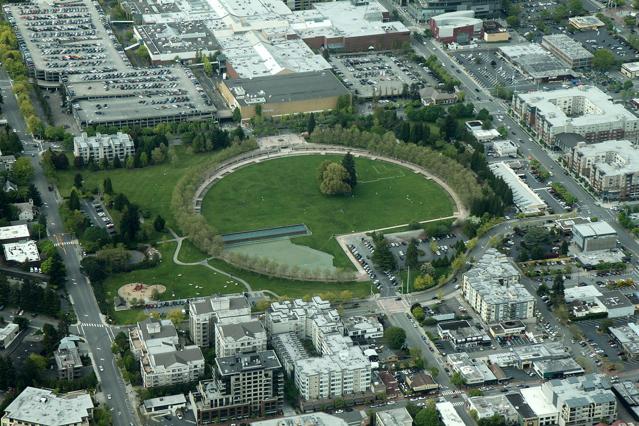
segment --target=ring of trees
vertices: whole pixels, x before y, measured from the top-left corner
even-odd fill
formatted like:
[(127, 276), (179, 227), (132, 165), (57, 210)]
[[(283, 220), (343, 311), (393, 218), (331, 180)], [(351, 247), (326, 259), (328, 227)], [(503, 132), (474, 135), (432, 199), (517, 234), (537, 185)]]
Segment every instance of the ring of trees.
[[(356, 155), (397, 164), (410, 169), (437, 183), (444, 188), (455, 202), (457, 219), (464, 219), (468, 214), (465, 206), (472, 201), (473, 189), (478, 194), (482, 193), (482, 186), (478, 184), (473, 173), (459, 164), (427, 148), (411, 144), (397, 144), (394, 138), (390, 139), (389, 135), (369, 137), (370, 146), (350, 143), (348, 138), (341, 139), (333, 138), (319, 129), (312, 135), (322, 135), (311, 144), (298, 146), (289, 151), (282, 151), (277, 148), (266, 150), (259, 150), (255, 140), (249, 140), (238, 143), (218, 153), (213, 159), (213, 166), (210, 162), (187, 172), (177, 183), (172, 195), (171, 208), (177, 224), (196, 247), (211, 256), (220, 258), (237, 267), (273, 277), (310, 281), (349, 281), (355, 279), (355, 271), (333, 270), (308, 270), (288, 265), (278, 264), (269, 259), (259, 258), (225, 252), (221, 235), (200, 213), (200, 204), (207, 192), (217, 181), (239, 168), (255, 162), (295, 155), (343, 154), (349, 151)], [(438, 164), (443, 166), (441, 175), (432, 172), (425, 164), (430, 165)], [(453, 180), (457, 188), (444, 178), (452, 176), (459, 177), (459, 181)], [(323, 141), (342, 141), (345, 146), (329, 144)], [(460, 194), (458, 188), (466, 189)], [(409, 149), (396, 149), (402, 146)]]

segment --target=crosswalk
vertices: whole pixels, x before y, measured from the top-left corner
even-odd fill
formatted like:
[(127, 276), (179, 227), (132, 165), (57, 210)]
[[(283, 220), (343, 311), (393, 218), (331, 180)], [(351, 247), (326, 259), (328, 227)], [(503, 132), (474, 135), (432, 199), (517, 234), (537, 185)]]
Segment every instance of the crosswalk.
[(453, 401), (452, 404), (454, 407), (463, 407), (465, 403), (466, 402), (462, 400), (460, 401)]
[(454, 395), (459, 393), (459, 391), (453, 390), (448, 390), (441, 392), (441, 396), (447, 396)]
[(66, 246), (75, 245), (79, 244), (79, 241), (76, 239), (68, 241), (54, 242), (53, 246), (54, 245), (56, 247)]
[(103, 328), (108, 327), (107, 325), (100, 323), (81, 323), (79, 324), (83, 327), (88, 327)]

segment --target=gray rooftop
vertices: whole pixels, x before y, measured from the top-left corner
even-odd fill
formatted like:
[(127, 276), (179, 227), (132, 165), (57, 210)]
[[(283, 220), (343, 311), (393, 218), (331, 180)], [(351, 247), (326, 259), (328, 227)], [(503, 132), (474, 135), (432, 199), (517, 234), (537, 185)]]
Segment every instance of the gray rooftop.
[(63, 395), (55, 395), (52, 390), (31, 387), (27, 387), (18, 396), (5, 410), (5, 415), (10, 418), (28, 424), (50, 425), (61, 426), (76, 424), (80, 424), (89, 418), (89, 412), (93, 411), (94, 406), (90, 396), (87, 392), (81, 391), (71, 393)]
[(182, 364), (184, 365), (200, 361), (204, 362), (203, 354), (198, 346), (192, 345), (193, 346), (188, 346), (182, 349), (168, 352), (158, 353), (152, 355), (156, 365), (160, 365), (166, 368), (176, 364)]
[(249, 79), (242, 79), (228, 80), (224, 82), (234, 95), (236, 100), (244, 105), (263, 103), (282, 103), (340, 96), (349, 96), (350, 92), (337, 78), (331, 71), (322, 71), (318, 72), (307, 72)]
[(280, 369), (281, 365), (274, 351), (270, 350), (260, 352), (247, 354), (237, 354), (226, 357), (220, 357), (215, 360), (218, 372), (223, 376), (237, 374), (257, 370)]
[(561, 380), (553, 380), (546, 382), (542, 385), (542, 390), (547, 399), (556, 402), (556, 407), (561, 407), (565, 404), (567, 407), (576, 408), (586, 406), (592, 403), (600, 404), (617, 401), (611, 390), (611, 385), (609, 380), (606, 376), (598, 374), (589, 374), (584, 376), (572, 377)]
[(168, 405), (181, 404), (186, 404), (186, 399), (184, 394), (178, 394), (174, 395), (170, 395), (156, 398), (148, 399), (143, 402), (145, 408), (150, 409), (156, 407), (160, 407)]
[(582, 45), (565, 34), (553, 34), (551, 35), (545, 35), (542, 40), (542, 44), (546, 43), (558, 50), (568, 57), (573, 60), (584, 59), (588, 59), (593, 57), (592, 53), (585, 49)]
[(143, 321), (138, 323), (138, 328), (141, 330), (142, 338), (146, 341), (154, 339), (159, 339), (177, 337), (177, 331), (171, 320), (164, 320), (149, 318)]
[(235, 340), (238, 340), (246, 336), (252, 337), (256, 337), (266, 333), (263, 325), (261, 321), (254, 320), (254, 321), (232, 324), (218, 325), (222, 332), (225, 338), (231, 338)]
[(639, 173), (639, 150), (636, 144), (626, 140), (610, 140), (591, 144), (581, 143), (572, 148), (576, 153), (592, 160), (592, 167), (598, 170), (608, 176), (616, 176), (637, 173)]

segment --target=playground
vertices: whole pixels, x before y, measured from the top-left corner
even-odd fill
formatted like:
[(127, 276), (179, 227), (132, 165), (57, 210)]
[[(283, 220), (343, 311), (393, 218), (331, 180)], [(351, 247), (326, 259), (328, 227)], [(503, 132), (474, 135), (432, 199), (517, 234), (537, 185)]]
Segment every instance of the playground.
[(160, 295), (166, 291), (166, 287), (163, 285), (149, 285), (141, 283), (130, 283), (124, 285), (118, 289), (118, 295), (129, 303), (133, 301), (148, 303), (154, 300), (154, 294)]

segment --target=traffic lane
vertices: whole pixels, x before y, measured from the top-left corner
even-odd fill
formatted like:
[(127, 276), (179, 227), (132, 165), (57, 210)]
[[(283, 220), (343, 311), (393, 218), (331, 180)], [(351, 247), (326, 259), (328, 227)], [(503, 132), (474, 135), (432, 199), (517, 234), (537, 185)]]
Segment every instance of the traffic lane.
[(451, 385), (449, 377), (440, 361), (433, 352), (427, 337), (420, 326), (414, 327), (412, 323), (408, 318), (405, 313), (396, 313), (389, 316), (389, 320), (392, 324), (405, 330), (406, 334), (406, 343), (409, 348), (417, 348), (421, 350), (421, 355), (427, 363), (429, 368), (437, 367), (439, 371), (436, 380), (441, 386), (451, 387)]

